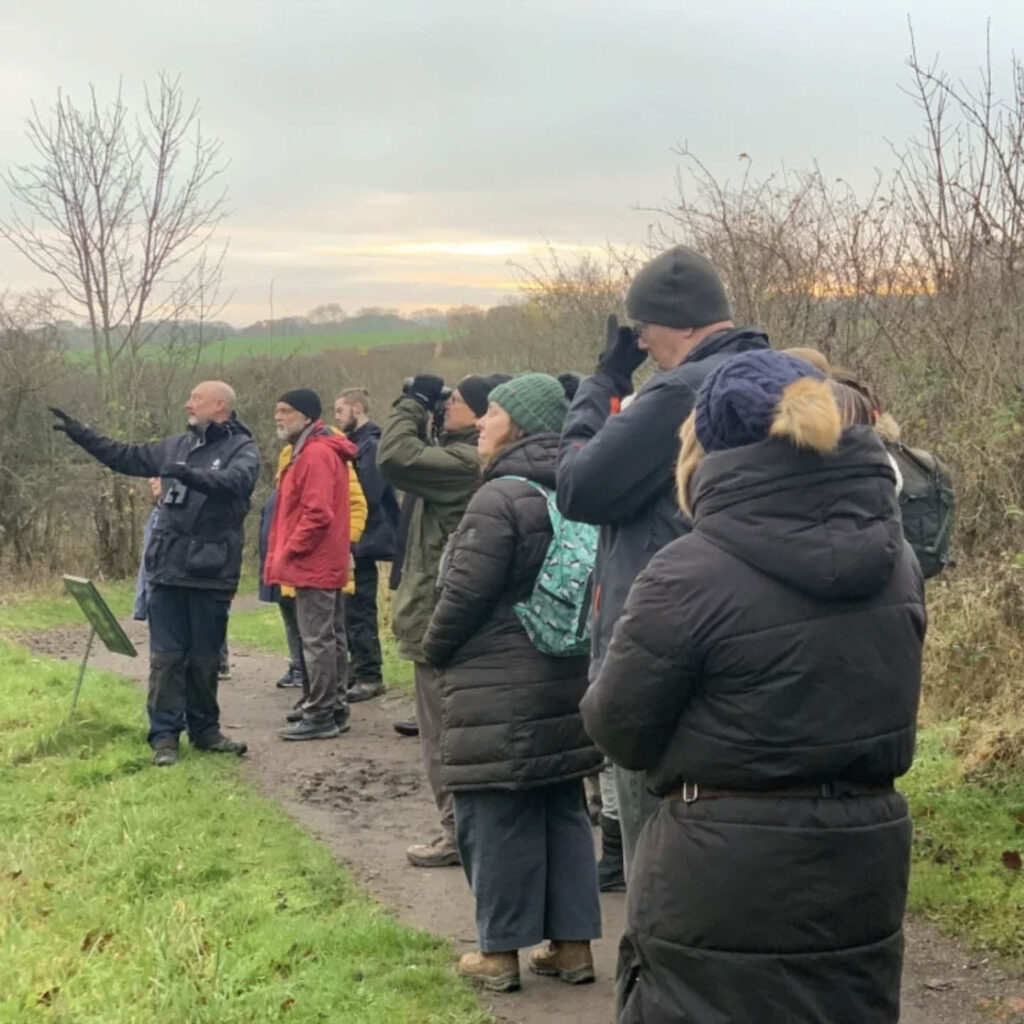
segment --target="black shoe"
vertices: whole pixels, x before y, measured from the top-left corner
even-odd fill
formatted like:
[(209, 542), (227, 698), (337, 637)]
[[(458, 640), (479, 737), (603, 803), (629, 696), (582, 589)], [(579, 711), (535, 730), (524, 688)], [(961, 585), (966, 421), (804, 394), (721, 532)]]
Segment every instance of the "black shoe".
[(194, 745), (196, 749), (203, 752), (233, 754), (240, 756), (247, 752), (247, 744), (243, 742), (233, 741), (222, 735), (220, 735), (213, 740)]
[(304, 716), (300, 707), (293, 710), (286, 715), (286, 721), (290, 723), (301, 722)]
[(351, 727), (349, 710), (346, 706), (343, 710), (336, 710), (334, 714), (334, 721), (340, 732), (347, 732)]
[(419, 735), (419, 728), (416, 719), (398, 721), (393, 723), (393, 728), (399, 735), (415, 737)]
[(179, 754), (178, 749), (178, 742), (164, 741), (154, 746), (154, 754), (153, 761), (154, 765), (163, 767), (173, 765), (177, 763)]
[(278, 688), (302, 687), (302, 675), (301, 671), (290, 667), (288, 671), (275, 683)]
[(279, 737), (283, 740), (295, 741), (333, 738), (339, 736), (342, 730), (333, 719), (327, 723), (316, 723), (306, 720), (300, 721), (278, 733)]
[(381, 681), (364, 681), (355, 683), (347, 690), (347, 699), (349, 703), (359, 702), (369, 700), (381, 695), (386, 692), (385, 684)]

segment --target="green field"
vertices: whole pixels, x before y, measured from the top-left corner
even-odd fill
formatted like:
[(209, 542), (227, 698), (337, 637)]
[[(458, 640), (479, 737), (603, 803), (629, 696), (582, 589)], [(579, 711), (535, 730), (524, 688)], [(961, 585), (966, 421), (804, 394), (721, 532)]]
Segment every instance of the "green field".
[[(259, 357), (286, 358), (292, 356), (306, 356), (326, 351), (349, 350), (360, 352), (387, 346), (414, 344), (434, 344), (451, 338), (450, 332), (442, 328), (418, 328), (406, 330), (389, 330), (370, 332), (341, 332), (303, 335), (230, 337), (222, 341), (209, 343), (204, 346), (200, 362), (207, 365), (218, 365), (230, 363), (242, 358)], [(66, 357), (77, 363), (92, 362), (91, 349), (78, 347), (69, 350)], [(151, 343), (142, 350), (152, 359), (161, 355), (161, 346)]]
[(442, 328), (422, 328), (413, 330), (397, 330), (374, 332), (345, 332), (289, 336), (257, 337), (234, 337), (206, 346), (202, 358), (203, 363), (229, 363), (240, 358), (258, 356), (281, 358), (297, 355), (311, 355), (319, 352), (343, 349), (364, 350), (391, 345), (425, 343), (433, 344), (448, 337), (448, 333)]

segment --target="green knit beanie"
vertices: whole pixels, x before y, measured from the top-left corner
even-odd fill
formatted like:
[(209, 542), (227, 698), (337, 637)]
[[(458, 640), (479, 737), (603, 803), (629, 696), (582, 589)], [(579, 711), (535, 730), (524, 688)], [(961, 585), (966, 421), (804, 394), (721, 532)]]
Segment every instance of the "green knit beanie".
[(490, 392), (489, 400), (504, 409), (514, 423), (518, 425), (526, 435), (542, 433), (561, 433), (569, 406), (561, 383), (551, 375), (540, 373), (525, 373), (497, 386)]

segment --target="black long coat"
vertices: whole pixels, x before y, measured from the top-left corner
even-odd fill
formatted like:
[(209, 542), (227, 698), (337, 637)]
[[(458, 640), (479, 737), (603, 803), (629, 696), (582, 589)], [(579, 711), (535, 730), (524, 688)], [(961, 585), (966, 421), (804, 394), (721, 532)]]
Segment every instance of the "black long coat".
[(442, 714), (442, 783), (450, 791), (497, 788), (522, 789), (577, 778), (594, 772), (603, 759), (583, 730), (578, 704), (587, 686), (587, 657), (553, 658), (536, 650), (515, 614), (513, 605), (530, 595), (551, 540), (552, 528), (544, 495), (524, 480), (499, 479), (505, 475), (521, 476), (550, 488), (554, 487), (558, 436), (533, 435), (505, 450), (485, 472), (485, 482), (473, 498), (450, 543), (442, 590), (422, 644), (429, 662), (441, 668)]
[[(662, 549), (635, 582), (598, 678), (583, 701), (584, 722), (601, 749), (625, 767), (648, 770), (651, 788), (664, 796), (685, 781), (706, 789), (749, 791), (845, 783), (883, 786), (909, 769), (912, 758), (925, 620), (921, 575), (912, 551), (902, 538), (893, 472), (882, 447), (866, 427), (847, 430), (835, 455), (824, 456), (774, 440), (709, 456), (694, 477), (694, 532)], [(665, 800), (644, 829), (630, 883), (628, 922), (619, 961), (619, 1022), (722, 1024), (887, 1024), (898, 1020), (903, 917), (912, 827), (901, 795), (883, 791), (846, 797), (763, 796)]]

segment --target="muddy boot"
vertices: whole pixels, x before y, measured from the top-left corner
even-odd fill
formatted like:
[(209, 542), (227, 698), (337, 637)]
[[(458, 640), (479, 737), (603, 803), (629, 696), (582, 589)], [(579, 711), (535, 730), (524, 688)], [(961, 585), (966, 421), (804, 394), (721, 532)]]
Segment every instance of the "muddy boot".
[(414, 719), (409, 720), (401, 720), (393, 723), (393, 728), (399, 735), (413, 737), (419, 736), (419, 729), (417, 721)]
[(247, 744), (229, 739), (221, 734), (218, 735), (194, 744), (195, 749), (203, 752), (233, 754), (240, 756), (247, 752)]
[(569, 984), (580, 984), (593, 982), (595, 978), (592, 954), (589, 941), (570, 941), (564, 942), (550, 941), (547, 946), (539, 947), (530, 952), (529, 959), (530, 969), (538, 975), (556, 977)]
[(520, 989), (520, 975), (517, 951), (492, 953), (472, 952), (462, 956), (458, 965), (459, 975), (480, 985), (487, 990), (493, 992), (508, 992)]
[(177, 764), (179, 753), (177, 740), (161, 740), (156, 743), (153, 748), (154, 752), (153, 761), (154, 765), (163, 767)]
[(290, 666), (288, 670), (275, 684), (277, 688), (301, 688), (303, 685), (303, 676), (301, 667), (295, 666)]
[(332, 717), (328, 722), (320, 723), (304, 719), (285, 729), (279, 731), (278, 735), (282, 740), (291, 741), (301, 741), (323, 739), (329, 739), (339, 736), (342, 731)]
[(354, 703), (369, 700), (379, 696), (386, 692), (386, 685), (381, 681), (357, 681), (348, 689), (347, 698), (350, 703)]
[(443, 835), (428, 844), (420, 844), (409, 847), (406, 852), (408, 861), (414, 866), (421, 867), (434, 867), (457, 866), (461, 864), (461, 859), (458, 848), (452, 837)]
[(620, 822), (602, 814), (599, 821), (602, 841), (602, 854), (598, 864), (599, 890), (605, 892), (622, 892), (626, 890)]

